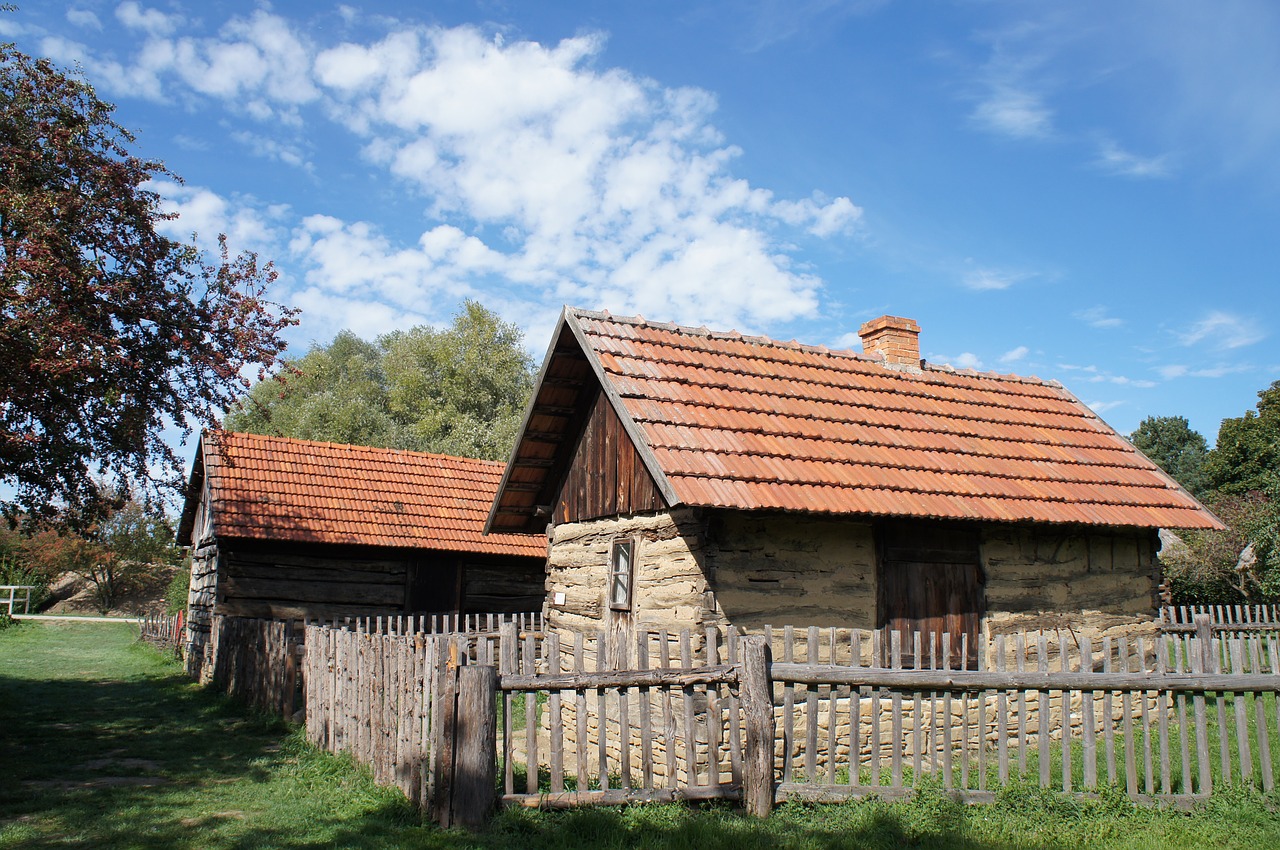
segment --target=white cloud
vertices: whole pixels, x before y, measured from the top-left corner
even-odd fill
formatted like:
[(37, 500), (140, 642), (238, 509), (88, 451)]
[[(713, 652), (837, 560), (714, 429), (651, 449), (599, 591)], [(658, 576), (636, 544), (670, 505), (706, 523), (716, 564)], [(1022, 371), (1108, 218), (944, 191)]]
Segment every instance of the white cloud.
[(1257, 320), (1243, 317), (1222, 311), (1211, 311), (1186, 330), (1178, 334), (1180, 342), (1185, 346), (1190, 346), (1205, 342), (1212, 348), (1220, 350), (1227, 350), (1239, 348), (1254, 344), (1266, 336)]
[(1021, 361), (1026, 357), (1030, 350), (1027, 346), (1019, 346), (999, 356), (999, 362), (1003, 364), (1013, 364)]
[(1249, 364), (1219, 364), (1195, 368), (1180, 364), (1172, 364), (1158, 367), (1157, 371), (1166, 381), (1181, 377), (1218, 378), (1233, 374), (1238, 374), (1254, 371), (1255, 367)]
[(1078, 311), (1072, 314), (1074, 318), (1078, 319), (1095, 328), (1104, 329), (1120, 327), (1124, 324), (1124, 320), (1109, 315), (1107, 308), (1103, 306), (1097, 306)]
[(279, 237), (278, 226), (271, 223), (286, 211), (281, 206), (259, 211), (251, 202), (230, 201), (206, 188), (179, 184), (165, 180), (153, 180), (144, 187), (161, 195), (161, 211), (177, 214), (176, 218), (160, 222), (158, 229), (164, 234), (179, 241), (190, 241), (193, 232), (198, 235), (197, 243), (202, 250), (216, 252), (218, 234), (226, 234), (229, 248), (234, 252), (249, 250), (267, 253)]
[(1144, 179), (1163, 178), (1171, 176), (1171, 159), (1168, 154), (1152, 157), (1143, 157), (1124, 150), (1112, 141), (1103, 141), (1100, 146), (1095, 164), (1100, 168), (1112, 174), (1120, 176)]
[(1049, 137), (1053, 131), (1053, 113), (1045, 104), (1041, 96), (1031, 91), (1005, 84), (996, 84), (970, 115), (975, 123), (986, 130), (1017, 139), (1040, 139)]
[(101, 30), (102, 26), (101, 22), (97, 16), (93, 11), (86, 9), (73, 8), (68, 10), (66, 14), (66, 19), (72, 24), (78, 27), (96, 30)]
[[(301, 36), (282, 17), (260, 10), (225, 24), (215, 38), (150, 36), (129, 66), (69, 43), (62, 45), (111, 88), (154, 98), (210, 98), (249, 118), (271, 123), (270, 133), (242, 126), (232, 136), (259, 154), (306, 168), (305, 141), (289, 142), (279, 127), (327, 116), (360, 139), (365, 160), (427, 199), (422, 242), (400, 246), (368, 224), (311, 217), (294, 225), (293, 244), (309, 285), (340, 294), (360, 288), (408, 309), (427, 310), (440, 286), (522, 286), (528, 297), (724, 326), (784, 321), (815, 314), (822, 282), (791, 259), (796, 237), (827, 238), (855, 230), (863, 211), (846, 197), (782, 199), (733, 175), (730, 167), (739, 153), (711, 123), (716, 98), (702, 89), (669, 88), (618, 69), (596, 68), (606, 42), (601, 34), (587, 34), (548, 45), (489, 37), (476, 27), (404, 28), (377, 41), (323, 46)], [(214, 213), (191, 195), (184, 219)], [(123, 16), (150, 20), (141, 6), (125, 4)], [(375, 272), (389, 276), (387, 286), (373, 285)], [(448, 251), (435, 244), (448, 236)], [(415, 301), (412, 286), (426, 293)]]
[(118, 6), (115, 13), (116, 17), (125, 27), (143, 31), (154, 36), (162, 36), (170, 34), (180, 26), (182, 21), (179, 16), (166, 14), (156, 9), (146, 9), (134, 0), (127, 0)]
[(949, 365), (957, 369), (971, 369), (980, 371), (984, 369), (983, 361), (974, 353), (966, 351), (954, 356), (943, 354), (930, 355), (927, 359), (932, 363)]
[(1096, 413), (1100, 415), (1108, 411), (1122, 406), (1128, 403), (1124, 400), (1119, 400), (1105, 401), (1098, 400), (1087, 402), (1086, 406)]
[(965, 273), (962, 282), (966, 288), (977, 291), (1004, 290), (1031, 277), (1029, 273), (987, 268), (976, 268)]

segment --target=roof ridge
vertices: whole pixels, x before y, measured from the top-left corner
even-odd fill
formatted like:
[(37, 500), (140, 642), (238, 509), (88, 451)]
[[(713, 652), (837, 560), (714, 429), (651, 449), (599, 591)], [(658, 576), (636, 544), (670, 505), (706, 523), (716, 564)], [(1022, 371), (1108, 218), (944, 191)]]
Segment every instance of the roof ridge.
[[(669, 322), (658, 322), (646, 319), (642, 315), (630, 316), (617, 316), (607, 310), (596, 311), (566, 306), (567, 311), (574, 316), (608, 322), (661, 329), (693, 337), (730, 340), (776, 348), (783, 350), (800, 351), (845, 358), (884, 366), (884, 355), (880, 353), (869, 354), (848, 348), (831, 348), (823, 344), (802, 343), (796, 340), (782, 341), (763, 335), (745, 335), (735, 329), (727, 331), (710, 330), (704, 325), (696, 327)], [(972, 369), (958, 369), (948, 364), (935, 364), (921, 359), (921, 372), (934, 372), (969, 378), (992, 380), (1063, 389), (1063, 385), (1055, 379), (1042, 379), (1037, 376), (1023, 376), (1012, 373), (1000, 373), (993, 370), (982, 372)], [(890, 369), (886, 366), (887, 371), (897, 375), (904, 375), (898, 370)]]
[(505, 466), (504, 462), (500, 461), (389, 447), (370, 446), (361, 444), (316, 440), (263, 434), (244, 431), (230, 431), (219, 429), (215, 431), (206, 431), (204, 435), (216, 441), (225, 437), (240, 438), (251, 438), (265, 442), (288, 443), (305, 446), (320, 446), (329, 448), (395, 455), (405, 455), (451, 461), (458, 461), (469, 464), (481, 464), (497, 466)]

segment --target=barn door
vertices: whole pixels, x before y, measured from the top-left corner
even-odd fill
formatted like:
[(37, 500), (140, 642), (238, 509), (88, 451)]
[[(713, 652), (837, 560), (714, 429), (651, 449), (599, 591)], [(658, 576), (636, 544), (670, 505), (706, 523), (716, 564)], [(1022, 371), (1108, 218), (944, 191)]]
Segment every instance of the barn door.
[[(934, 645), (937, 661), (941, 665), (943, 634), (950, 636), (952, 666), (958, 666), (962, 658), (970, 669), (976, 668), (978, 636), (985, 607), (985, 598), (977, 532), (938, 525), (914, 524), (892, 524), (880, 528), (880, 550), (878, 626), (883, 630), (887, 654), (892, 632), (900, 633), (904, 667), (924, 668), (930, 666), (930, 646)], [(916, 659), (913, 649), (915, 633), (920, 633), (921, 657)]]

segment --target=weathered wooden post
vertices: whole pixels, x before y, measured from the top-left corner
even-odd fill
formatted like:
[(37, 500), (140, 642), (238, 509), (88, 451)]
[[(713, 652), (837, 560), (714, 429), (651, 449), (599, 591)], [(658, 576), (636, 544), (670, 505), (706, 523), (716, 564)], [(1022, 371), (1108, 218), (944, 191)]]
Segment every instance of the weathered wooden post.
[(496, 710), (497, 670), (493, 666), (463, 666), (459, 671), (456, 734), (451, 825), (473, 828), (483, 826), (492, 810), (495, 800), (496, 776)]
[(775, 729), (770, 669), (771, 661), (771, 649), (763, 636), (754, 635), (742, 638), (739, 682), (740, 696), (745, 728), (745, 752), (743, 762), (743, 799), (748, 814), (757, 817), (765, 817), (772, 811), (774, 796), (774, 747)]
[(1194, 617), (1194, 621), (1201, 662), (1201, 672), (1208, 674), (1220, 673), (1216, 655), (1213, 649), (1211, 616), (1207, 613), (1196, 613)]
[(459, 674), (459, 657), (455, 641), (450, 637), (437, 638), (439, 672), (437, 680), (436, 698), (439, 706), (436, 725), (433, 730), (433, 756), (431, 784), (432, 798), (431, 812), (434, 820), (443, 827), (451, 826), (452, 801), (457, 717), (457, 693)]

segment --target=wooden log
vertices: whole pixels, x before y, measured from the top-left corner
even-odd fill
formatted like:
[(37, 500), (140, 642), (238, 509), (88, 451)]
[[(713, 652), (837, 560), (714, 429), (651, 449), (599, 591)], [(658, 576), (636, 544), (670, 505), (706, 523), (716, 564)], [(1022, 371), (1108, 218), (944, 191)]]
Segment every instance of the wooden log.
[(773, 753), (775, 732), (771, 681), (769, 675), (771, 650), (763, 637), (747, 636), (740, 641), (741, 659), (739, 687), (745, 730), (745, 752), (743, 760), (743, 798), (748, 814), (755, 817), (766, 817), (772, 809), (774, 798), (774, 776)]
[(457, 704), (456, 736), (452, 790), (452, 810), (449, 824), (474, 829), (484, 825), (493, 807), (496, 778), (496, 669), (491, 666), (465, 666), (459, 670)]
[(799, 684), (849, 684), (909, 691), (917, 689), (928, 690), (978, 691), (1008, 689), (1045, 690), (1081, 690), (1090, 689), (1119, 691), (1156, 690), (1175, 693), (1201, 693), (1222, 690), (1266, 691), (1276, 689), (1275, 674), (1221, 674), (1177, 673), (1161, 675), (1150, 673), (1098, 673), (1047, 671), (1016, 672), (864, 669), (855, 671), (842, 667), (774, 662), (770, 671), (777, 681)]

